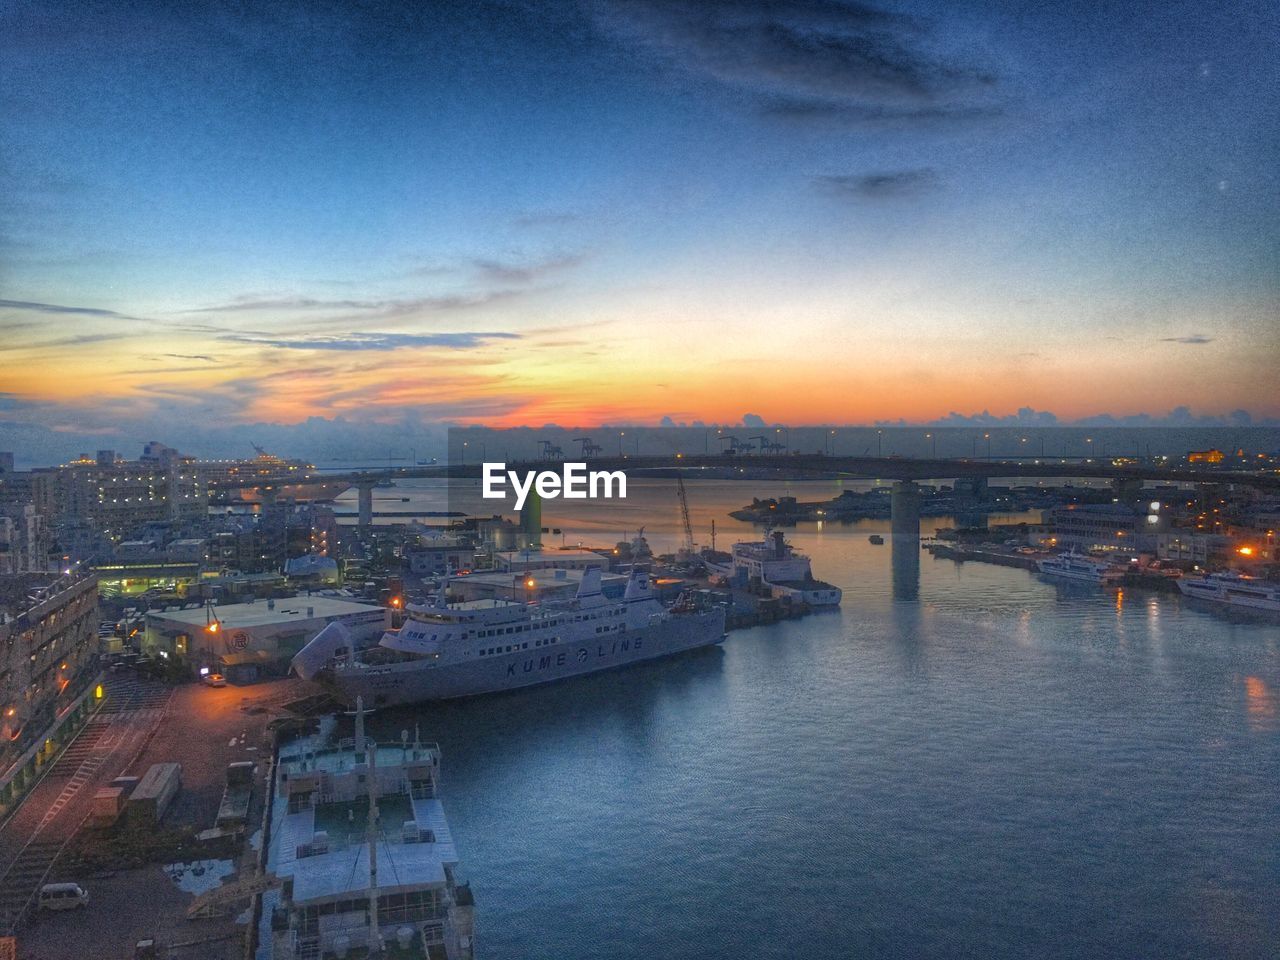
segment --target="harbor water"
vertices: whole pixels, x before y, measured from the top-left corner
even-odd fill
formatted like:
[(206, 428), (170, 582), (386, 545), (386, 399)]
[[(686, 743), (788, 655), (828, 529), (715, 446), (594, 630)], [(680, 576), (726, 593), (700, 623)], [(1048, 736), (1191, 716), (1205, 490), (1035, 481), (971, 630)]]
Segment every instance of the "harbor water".
[[(878, 957), (1274, 958), (1280, 945), (1280, 624), (1225, 617), (1169, 595), (1056, 586), (1024, 570), (920, 557), (918, 567), (867, 541), (887, 520), (847, 526), (801, 525), (788, 537), (813, 558), (814, 573), (845, 590), (841, 611), (731, 633), (721, 648), (521, 692), (380, 714), (373, 722), (387, 738), (415, 725), (443, 748), (445, 806), (477, 901), (478, 949), (489, 960), (691, 960)], [(559, 516), (544, 506), (544, 524), (562, 526), (567, 543), (611, 544), (642, 525), (657, 551), (675, 547), (679, 526), (670, 483), (640, 481), (626, 500)], [(720, 549), (752, 532), (726, 515), (752, 497), (789, 492), (781, 487), (706, 481), (688, 484), (698, 540), (716, 518)], [(430, 483), (407, 481), (386, 495), (426, 503)], [(790, 492), (811, 500), (838, 492), (831, 484), (792, 484)]]

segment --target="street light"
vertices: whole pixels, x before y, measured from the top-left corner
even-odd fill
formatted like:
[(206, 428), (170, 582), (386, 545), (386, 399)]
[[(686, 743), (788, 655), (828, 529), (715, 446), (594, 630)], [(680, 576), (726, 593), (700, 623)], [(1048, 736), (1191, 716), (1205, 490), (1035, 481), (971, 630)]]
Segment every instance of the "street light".
[(876, 433), (877, 435), (877, 459), (882, 458), (882, 444), (883, 430), (877, 429)]
[(931, 458), (936, 460), (936, 437), (931, 433), (926, 433), (926, 439), (931, 440)]
[(989, 432), (983, 434), (986, 441), (987, 449), (987, 460), (990, 461), (991, 459), (991, 436)]

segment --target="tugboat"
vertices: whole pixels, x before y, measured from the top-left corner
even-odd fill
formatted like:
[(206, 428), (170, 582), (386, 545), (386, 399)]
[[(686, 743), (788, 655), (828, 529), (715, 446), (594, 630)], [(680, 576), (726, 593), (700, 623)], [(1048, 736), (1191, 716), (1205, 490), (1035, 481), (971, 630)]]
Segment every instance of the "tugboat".
[(271, 960), (303, 960), (308, 957), (381, 956), (397, 946), (403, 955), (458, 960), (473, 960), (474, 900), (468, 884), (459, 880), (457, 852), (438, 796), (441, 754), (439, 748), (403, 734), (400, 744), (379, 744), (364, 735), (363, 703), (357, 705), (355, 737), (335, 748), (281, 755), (277, 769), (273, 842), (268, 867), (280, 882), (280, 896), (271, 911)]

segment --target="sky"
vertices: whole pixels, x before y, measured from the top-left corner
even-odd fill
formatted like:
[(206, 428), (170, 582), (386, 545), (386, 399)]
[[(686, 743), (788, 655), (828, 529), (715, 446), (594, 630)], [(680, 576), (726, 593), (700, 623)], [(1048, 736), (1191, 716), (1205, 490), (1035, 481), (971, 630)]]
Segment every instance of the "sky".
[(10, 3), (0, 6), (0, 447), (31, 452), (78, 444), (270, 434), (280, 444), (329, 429), (414, 430), (438, 424), (736, 423), (750, 410), (774, 424), (944, 422), (949, 418), (1048, 410), (1059, 422), (1191, 410), (1197, 417), (1280, 418), (1280, 8), (1268, 3), (847, 3), (836, 0), (475, 0), (465, 3)]

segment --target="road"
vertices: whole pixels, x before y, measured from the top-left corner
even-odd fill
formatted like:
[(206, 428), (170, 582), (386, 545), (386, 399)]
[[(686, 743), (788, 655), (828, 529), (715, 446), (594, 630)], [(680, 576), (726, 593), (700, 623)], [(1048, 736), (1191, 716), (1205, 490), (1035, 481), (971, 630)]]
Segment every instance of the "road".
[[(293, 680), (242, 687), (210, 688), (196, 683), (175, 687), (128, 673), (107, 680), (108, 700), (0, 830), (0, 918), (10, 930), (16, 926), (21, 960), (82, 960), (86, 957), (129, 958), (138, 939), (153, 936), (170, 948), (161, 955), (172, 959), (241, 957), (245, 927), (230, 920), (186, 921), (184, 912), (194, 896), (190, 884), (207, 871), (210, 878), (233, 868), (231, 861), (210, 862), (184, 872), (158, 864), (88, 876), (75, 875), (74, 858), (59, 858), (88, 816), (93, 793), (119, 775), (141, 775), (152, 762), (175, 760), (182, 764), (183, 787), (166, 816), (165, 825), (204, 829), (214, 824), (229, 762), (264, 757), (269, 750), (267, 723), (283, 713), (279, 706), (299, 695), (299, 681)], [(43, 882), (78, 881), (91, 894), (88, 908), (52, 915), (34, 910), (34, 897)]]
[(51, 767), (0, 830), (0, 921), (7, 934), (19, 925), (58, 856), (89, 814), (91, 799), (97, 787), (122, 774), (140, 752), (166, 712), (173, 689), (160, 683), (131, 676), (108, 682), (108, 700)]

